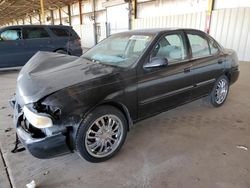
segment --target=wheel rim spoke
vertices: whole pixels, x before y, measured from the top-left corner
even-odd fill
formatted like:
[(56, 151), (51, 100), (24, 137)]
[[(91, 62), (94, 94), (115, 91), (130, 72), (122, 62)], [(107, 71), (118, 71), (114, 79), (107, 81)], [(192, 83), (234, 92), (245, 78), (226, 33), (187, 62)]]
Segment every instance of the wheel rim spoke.
[(123, 130), (122, 126), (122, 122), (117, 116), (113, 115), (109, 114), (111, 115), (105, 115), (95, 120), (91, 126), (89, 128), (86, 134), (85, 143), (86, 148), (89, 154), (95, 157), (99, 158), (107, 156), (116, 150), (120, 143), (122, 138)]
[(98, 121), (96, 122), (95, 123), (100, 130), (101, 128), (101, 126), (99, 122)]
[(228, 90), (228, 84), (226, 80), (224, 79), (222, 79), (222, 81), (221, 79), (217, 85), (215, 92), (215, 100), (217, 104), (220, 104), (224, 102), (226, 98)]

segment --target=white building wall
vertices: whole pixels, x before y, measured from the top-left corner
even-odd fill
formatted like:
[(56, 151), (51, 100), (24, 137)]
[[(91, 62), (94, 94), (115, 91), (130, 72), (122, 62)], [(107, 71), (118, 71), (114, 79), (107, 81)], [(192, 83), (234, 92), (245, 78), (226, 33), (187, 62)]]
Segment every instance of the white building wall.
[(212, 16), (210, 34), (219, 42), (226, 48), (234, 49), (237, 53), (240, 60), (243, 61), (250, 61), (250, 50), (249, 52), (250, 46), (250, 7), (246, 8), (241, 8), (225, 9), (217, 10), (213, 11)]
[(109, 29), (110, 34), (113, 34), (118, 32), (127, 31), (129, 28), (129, 16), (128, 7), (128, 3), (124, 4), (114, 6), (108, 7), (107, 8), (107, 22)]
[(250, 0), (215, 0), (214, 7), (214, 9), (218, 9), (233, 8), (249, 7), (250, 7)]
[(204, 12), (199, 12), (190, 14), (173, 15), (165, 16), (149, 17), (135, 20), (133, 29), (152, 28), (164, 28), (173, 27), (190, 28), (199, 29), (204, 31), (205, 27), (206, 13)]
[(186, 14), (199, 12), (208, 10), (207, 9), (208, 4), (208, 0), (167, 0), (153, 1), (145, 2), (145, 0), (138, 0), (138, 4), (137, 8), (138, 14), (138, 18), (152, 17), (157, 16), (162, 16), (173, 15)]
[[(93, 2), (94, 1), (91, 0), (87, 1), (83, 1), (82, 8), (83, 15), (79, 15), (79, 3), (76, 3), (71, 6), (72, 22), (72, 26), (81, 38), (82, 44), (82, 46), (88, 48), (93, 46), (95, 41), (94, 23), (93, 16)], [(98, 37), (97, 37), (99, 41), (105, 38), (106, 36), (106, 12), (104, 8), (102, 7), (102, 3), (106, 1), (104, 0), (96, 0), (95, 5), (96, 25), (101, 27), (99, 28), (101, 28), (98, 33)], [(80, 16), (82, 16), (83, 21), (83, 25), (80, 25)]]

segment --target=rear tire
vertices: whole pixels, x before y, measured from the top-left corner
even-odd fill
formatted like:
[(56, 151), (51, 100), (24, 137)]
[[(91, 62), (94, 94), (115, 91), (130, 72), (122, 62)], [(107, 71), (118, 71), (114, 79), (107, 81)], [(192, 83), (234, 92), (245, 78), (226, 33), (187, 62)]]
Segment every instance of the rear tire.
[(57, 52), (55, 53), (65, 54), (69, 54), (67, 51), (63, 50), (58, 50), (54, 52)]
[(76, 139), (76, 149), (79, 155), (88, 161), (96, 163), (105, 161), (109, 159), (113, 156), (119, 151), (123, 144), (125, 140), (127, 133), (127, 122), (124, 115), (121, 111), (114, 107), (105, 105), (98, 107), (93, 111), (87, 115), (87, 116), (81, 124), (77, 132)]
[(223, 75), (222, 76), (218, 78), (209, 96), (209, 100), (211, 104), (215, 107), (219, 107), (223, 105), (227, 98), (229, 90), (229, 81), (227, 77), (228, 76)]

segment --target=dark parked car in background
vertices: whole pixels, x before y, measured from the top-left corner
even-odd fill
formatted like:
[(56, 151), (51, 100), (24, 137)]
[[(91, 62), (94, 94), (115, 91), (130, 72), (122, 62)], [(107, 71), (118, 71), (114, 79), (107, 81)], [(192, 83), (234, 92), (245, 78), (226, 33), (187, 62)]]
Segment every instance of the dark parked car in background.
[(115, 34), (104, 40), (80, 57), (73, 57), (68, 55), (38, 52), (22, 69), (17, 80), (16, 94), (11, 103), (14, 108), (14, 120), (18, 137), (26, 148), (35, 156), (39, 158), (47, 158), (63, 154), (72, 151), (76, 151), (85, 159), (92, 162), (99, 162), (109, 159), (120, 149), (124, 142), (129, 128), (133, 123), (178, 106), (206, 96), (214, 107), (218, 107), (225, 103), (229, 90), (229, 86), (237, 80), (239, 75), (237, 54), (232, 50), (224, 49), (212, 37), (201, 31), (189, 29), (149, 29), (143, 30), (131, 31)]
[(13, 68), (21, 67), (38, 51), (45, 51), (63, 53), (78, 56), (82, 55), (82, 52), (80, 39), (76, 32), (69, 26), (35, 25), (19, 25), (17, 26), (10, 26), (4, 27), (0, 29), (0, 69)]

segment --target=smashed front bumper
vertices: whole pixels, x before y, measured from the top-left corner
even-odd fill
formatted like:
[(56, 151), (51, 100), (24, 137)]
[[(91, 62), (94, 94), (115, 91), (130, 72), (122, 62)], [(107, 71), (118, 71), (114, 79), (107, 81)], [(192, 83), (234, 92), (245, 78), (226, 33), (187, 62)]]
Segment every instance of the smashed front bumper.
[(21, 142), (28, 151), (34, 156), (38, 158), (43, 159), (50, 158), (65, 154), (70, 153), (70, 150), (67, 144), (67, 140), (66, 136), (62, 133), (58, 133), (53, 135), (46, 135), (46, 134), (38, 136), (33, 133), (35, 132), (30, 132), (30, 131), (25, 125), (25, 121), (22, 109), (15, 100), (16, 99), (11, 99), (10, 103), (14, 110), (14, 125), (16, 128), (17, 135)]

